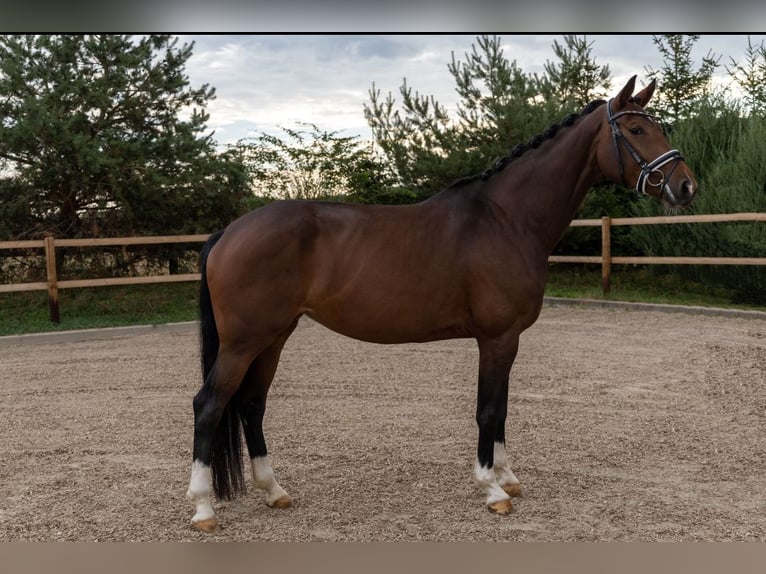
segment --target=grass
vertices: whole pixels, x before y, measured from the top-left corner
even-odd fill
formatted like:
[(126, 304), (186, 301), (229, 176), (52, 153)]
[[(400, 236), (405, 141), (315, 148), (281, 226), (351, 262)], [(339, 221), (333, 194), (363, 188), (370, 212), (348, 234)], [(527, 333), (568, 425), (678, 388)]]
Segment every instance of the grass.
[[(60, 324), (50, 322), (46, 291), (0, 294), (0, 335), (146, 324), (157, 324), (195, 320), (197, 316), (197, 282), (184, 283), (60, 290)], [(766, 311), (766, 301), (760, 306), (737, 305), (731, 302), (731, 293), (724, 289), (681, 280), (677, 276), (656, 274), (645, 268), (616, 267), (612, 274), (611, 300), (745, 309)], [(550, 271), (546, 295), (555, 297), (604, 299), (600, 285), (600, 267), (593, 266), (553, 265)]]
[(645, 266), (637, 267), (616, 266), (612, 271), (610, 296), (604, 297), (601, 288), (601, 275), (600, 266), (566, 265), (552, 265), (550, 271), (546, 295), (556, 297), (602, 299), (625, 301), (752, 310), (766, 311), (766, 297), (761, 305), (738, 304), (732, 301), (734, 295), (731, 290), (699, 282), (685, 281), (676, 275), (655, 273)]
[(60, 324), (50, 322), (47, 292), (43, 291), (0, 294), (0, 335), (148, 324), (157, 324), (195, 320), (197, 316), (198, 286), (196, 282), (184, 283), (91, 288), (60, 290), (59, 295)]

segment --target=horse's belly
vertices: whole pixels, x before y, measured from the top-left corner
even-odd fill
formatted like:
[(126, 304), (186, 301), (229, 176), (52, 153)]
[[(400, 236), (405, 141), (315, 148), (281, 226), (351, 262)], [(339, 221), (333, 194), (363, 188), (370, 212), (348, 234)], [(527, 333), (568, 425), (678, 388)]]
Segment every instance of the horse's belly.
[(331, 305), (319, 308), (306, 310), (305, 314), (333, 331), (355, 339), (374, 343), (393, 344), (412, 342), (422, 342), (471, 336), (461, 318), (462, 313), (446, 314), (436, 313), (422, 305), (405, 306), (401, 305), (382, 305), (376, 306), (356, 305), (348, 301), (336, 307)]

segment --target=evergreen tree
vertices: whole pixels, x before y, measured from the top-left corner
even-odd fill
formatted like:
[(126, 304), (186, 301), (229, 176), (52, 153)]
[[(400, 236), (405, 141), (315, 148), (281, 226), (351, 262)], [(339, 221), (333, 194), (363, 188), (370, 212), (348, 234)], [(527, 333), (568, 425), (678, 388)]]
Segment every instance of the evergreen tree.
[(527, 74), (513, 61), (506, 59), (499, 36), (481, 35), (461, 61), (452, 53), (448, 70), (454, 78), (459, 99), (455, 118), (451, 118), (434, 95), (423, 95), (413, 90), (405, 79), (399, 90), (402, 100), (400, 109), (390, 92), (384, 100), (374, 84), (370, 92), (370, 104), (363, 107), (375, 141), (390, 162), (401, 184), (417, 190), (420, 198), (428, 196), (460, 177), (480, 172), (505, 155), (516, 145), (526, 141), (563, 116), (578, 110), (591, 101), (607, 94), (612, 81), (609, 66), (599, 66), (592, 55), (593, 42), (584, 37), (565, 35), (563, 44), (555, 41), (553, 47), (558, 62), (547, 61), (543, 77)]
[(663, 57), (662, 67), (658, 70), (647, 67), (649, 77), (658, 81), (659, 88), (652, 102), (652, 107), (661, 119), (672, 125), (691, 116), (696, 102), (710, 92), (712, 77), (719, 65), (720, 57), (711, 51), (703, 58), (699, 67), (695, 69), (695, 63), (692, 57), (692, 51), (700, 36), (692, 34), (667, 34), (653, 36), (653, 41)]
[(405, 79), (400, 89), (402, 100), (401, 110), (396, 108), (396, 102), (390, 92), (384, 100), (374, 83), (370, 91), (370, 103), (364, 106), (365, 115), (373, 133), (374, 140), (389, 161), (400, 184), (417, 191), (417, 198), (427, 197), (458, 178), (484, 170), (496, 159), (507, 154), (511, 147), (540, 129), (540, 107), (533, 102), (535, 93), (533, 79), (522, 72), (515, 62), (505, 59), (498, 36), (480, 36), (462, 61), (457, 61), (453, 52), (448, 69), (455, 79), (460, 100), (458, 104), (457, 119), (453, 120), (433, 95), (425, 96), (412, 89)]
[(731, 66), (726, 68), (729, 74), (735, 81), (743, 92), (744, 103), (752, 115), (763, 115), (766, 110), (766, 47), (762, 41), (757, 47), (753, 45), (750, 36), (748, 36), (747, 46), (744, 63), (740, 64), (730, 57)]
[(556, 101), (561, 111), (579, 109), (596, 99), (605, 98), (611, 94), (611, 72), (608, 65), (601, 66), (597, 64), (592, 54), (593, 41), (588, 42), (587, 36), (564, 35), (564, 44), (554, 40), (553, 50), (559, 62), (546, 61), (544, 67), (545, 75), (538, 79), (541, 93), (545, 99)]
[(373, 85), (369, 92), (370, 105), (364, 104), (365, 116), (372, 131), (374, 141), (389, 161), (393, 172), (400, 185), (406, 188), (420, 189), (424, 198), (446, 182), (445, 172), (452, 172), (449, 177), (457, 177), (456, 168), (449, 160), (456, 136), (456, 132), (445, 109), (436, 100), (434, 96), (421, 96), (417, 91), (413, 93), (405, 78), (400, 90), (403, 100), (402, 106), (404, 114), (395, 109), (396, 102), (390, 91), (384, 100), (380, 100), (380, 91)]
[(541, 121), (538, 102), (534, 101), (536, 87), (531, 77), (524, 73), (515, 61), (507, 61), (498, 36), (480, 36), (472, 47), (472, 53), (465, 53), (465, 62), (457, 61), (453, 51), (448, 69), (456, 83), (456, 90), (461, 98), (457, 106), (457, 123), (456, 130), (463, 142), (486, 155), (504, 155), (514, 145), (534, 135), (539, 129)]
[(0, 210), (4, 223), (0, 229), (3, 237), (32, 237), (50, 231), (61, 237), (174, 233), (216, 230), (238, 213), (247, 190), (246, 173), (235, 153), (217, 154), (211, 134), (203, 134), (208, 116), (203, 109), (216, 92), (207, 85), (192, 89), (184, 70), (194, 44), (178, 45), (178, 40), (164, 34), (135, 39), (123, 35), (0, 36)]

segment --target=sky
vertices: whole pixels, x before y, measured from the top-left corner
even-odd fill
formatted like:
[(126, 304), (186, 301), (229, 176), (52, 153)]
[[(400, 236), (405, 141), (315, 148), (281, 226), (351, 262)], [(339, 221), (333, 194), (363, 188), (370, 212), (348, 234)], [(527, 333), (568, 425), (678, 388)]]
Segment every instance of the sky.
[[(371, 135), (363, 110), (373, 83), (383, 97), (390, 92), (400, 103), (399, 89), (405, 77), (412, 89), (424, 95), (434, 95), (438, 102), (452, 112), (458, 99), (454, 79), (447, 69), (452, 53), (461, 62), (476, 43), (477, 34), (321, 34), (299, 35), (273, 34), (221, 34), (189, 35), (179, 34), (180, 42), (195, 42), (186, 70), (193, 87), (206, 83), (216, 88), (216, 98), (208, 103), (209, 127), (220, 146), (263, 132), (282, 135), (281, 127), (296, 128), (302, 122), (315, 124), (322, 130), (368, 139)], [(592, 53), (598, 65), (609, 65), (612, 75), (612, 88), (616, 93), (632, 75), (638, 74), (638, 88), (648, 82), (647, 69), (661, 69), (662, 58), (650, 34), (588, 34), (587, 39), (593, 42)], [(563, 35), (500, 34), (505, 57), (515, 61), (525, 73), (542, 73), (546, 61), (557, 61), (552, 48), (555, 39), (563, 44)], [(721, 57), (717, 81), (726, 82), (728, 75), (725, 68), (735, 60), (743, 63), (748, 39), (746, 34), (702, 34), (691, 54), (696, 68), (709, 52)], [(766, 35), (750, 35), (753, 46), (766, 42)]]

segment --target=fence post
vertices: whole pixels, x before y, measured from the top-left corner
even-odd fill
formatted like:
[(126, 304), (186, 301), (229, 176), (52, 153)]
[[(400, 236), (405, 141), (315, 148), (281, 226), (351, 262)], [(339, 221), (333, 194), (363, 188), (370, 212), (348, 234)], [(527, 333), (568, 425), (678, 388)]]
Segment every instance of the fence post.
[(602, 291), (605, 296), (609, 296), (610, 292), (611, 258), (611, 238), (610, 234), (611, 228), (611, 218), (607, 216), (601, 217), (602, 251), (602, 276), (601, 281)]
[(49, 305), (51, 321), (56, 324), (60, 323), (58, 294), (57, 275), (55, 249), (55, 241), (52, 234), (46, 234), (45, 239), (45, 247), (46, 265)]

